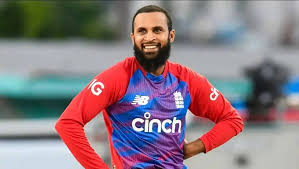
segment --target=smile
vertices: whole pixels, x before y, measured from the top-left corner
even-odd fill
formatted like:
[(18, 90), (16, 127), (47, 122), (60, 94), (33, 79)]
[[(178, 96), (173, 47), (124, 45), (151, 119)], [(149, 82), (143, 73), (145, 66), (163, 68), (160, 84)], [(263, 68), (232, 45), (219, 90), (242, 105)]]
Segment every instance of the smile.
[(152, 49), (157, 48), (157, 46), (144, 46), (145, 49)]
[(144, 49), (156, 49), (161, 45), (159, 44), (144, 44), (142, 45)]

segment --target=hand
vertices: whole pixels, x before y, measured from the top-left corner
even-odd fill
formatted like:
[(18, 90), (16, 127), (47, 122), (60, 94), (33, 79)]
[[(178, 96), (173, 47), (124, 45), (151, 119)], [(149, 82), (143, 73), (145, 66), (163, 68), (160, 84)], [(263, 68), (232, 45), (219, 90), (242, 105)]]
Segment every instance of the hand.
[(187, 159), (202, 152), (205, 152), (205, 147), (203, 143), (200, 139), (198, 139), (190, 143), (185, 139), (184, 142), (184, 159)]

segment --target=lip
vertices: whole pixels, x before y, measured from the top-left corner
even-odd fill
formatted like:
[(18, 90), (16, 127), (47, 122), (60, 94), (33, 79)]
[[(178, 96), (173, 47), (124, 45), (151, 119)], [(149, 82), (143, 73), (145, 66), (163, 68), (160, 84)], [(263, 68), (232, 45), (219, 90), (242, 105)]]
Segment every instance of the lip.
[(156, 45), (150, 44), (152, 45), (147, 44), (149, 45), (144, 45), (142, 49), (143, 49), (144, 52), (157, 52), (159, 49), (159, 45), (155, 44)]
[(148, 43), (146, 44), (142, 44), (142, 48), (145, 48), (145, 46), (156, 46), (157, 48), (160, 47), (160, 43)]

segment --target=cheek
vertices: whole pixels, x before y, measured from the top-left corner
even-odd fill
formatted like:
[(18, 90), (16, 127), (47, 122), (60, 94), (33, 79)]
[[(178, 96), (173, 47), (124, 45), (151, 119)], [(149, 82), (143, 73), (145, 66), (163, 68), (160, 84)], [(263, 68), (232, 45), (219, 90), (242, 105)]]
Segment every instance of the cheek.
[(139, 46), (137, 47), (141, 48), (141, 43), (142, 39), (140, 38), (135, 38), (134, 42), (136, 46)]
[(164, 39), (160, 39), (160, 42), (162, 46), (165, 46), (168, 42), (168, 38), (170, 37), (167, 36), (165, 37), (162, 38)]

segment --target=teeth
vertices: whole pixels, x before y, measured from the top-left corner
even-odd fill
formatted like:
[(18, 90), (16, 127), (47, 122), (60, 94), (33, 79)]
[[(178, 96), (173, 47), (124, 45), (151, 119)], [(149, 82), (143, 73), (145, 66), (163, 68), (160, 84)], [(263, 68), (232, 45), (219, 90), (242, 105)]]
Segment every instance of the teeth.
[(156, 48), (156, 46), (146, 46), (143, 48), (150, 49)]

